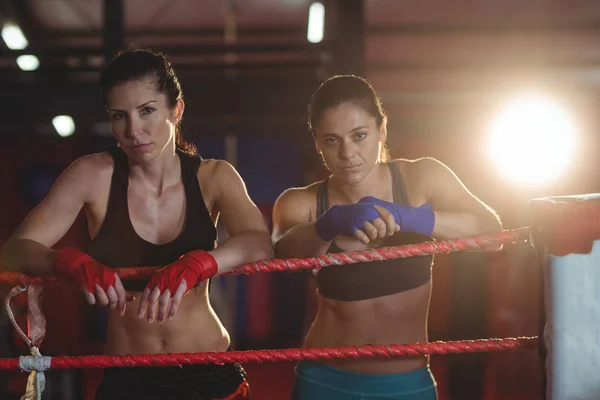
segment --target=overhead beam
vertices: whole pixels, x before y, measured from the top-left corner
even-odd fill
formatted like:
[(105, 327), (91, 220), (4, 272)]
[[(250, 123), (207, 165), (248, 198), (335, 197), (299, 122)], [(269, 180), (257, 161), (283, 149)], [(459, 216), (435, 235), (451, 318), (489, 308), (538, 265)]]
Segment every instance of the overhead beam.
[(104, 22), (103, 37), (104, 41), (103, 46), (105, 63), (106, 62), (110, 61), (117, 52), (123, 48), (125, 34), (124, 7), (123, 0), (104, 0)]
[(525, 70), (547, 70), (581, 68), (596, 68), (600, 66), (600, 58), (594, 58), (578, 59), (574, 57), (569, 58), (552, 56), (539, 56), (535, 55), (529, 56), (519, 55), (519, 57), (493, 57), (481, 58), (483, 57), (464, 58), (455, 60), (441, 59), (430, 62), (397, 62), (393, 61), (377, 62), (370, 62), (368, 66), (368, 71), (370, 74), (378, 72), (417, 71), (463, 71), (500, 70), (504, 71)]
[[(588, 69), (600, 67), (600, 57), (594, 58), (579, 59), (575, 57), (539, 56), (535, 55), (527, 56), (521, 55), (517, 58), (513, 57), (464, 57), (460, 59), (441, 59), (434, 62), (396, 62), (392, 61), (378, 62), (370, 62), (367, 66), (368, 74), (401, 72), (406, 71), (440, 71), (444, 72), (461, 71), (541, 71)], [(258, 58), (254, 61), (243, 60), (231, 62), (215, 59), (205, 59), (189, 60), (172, 57), (173, 65), (179, 70), (184, 70), (204, 72), (212, 71), (224, 75), (229, 75), (235, 71), (246, 74), (251, 71), (277, 73), (280, 68), (283, 75), (292, 70), (300, 70), (310, 74), (316, 73), (317, 68), (321, 66), (329, 66), (316, 54), (306, 53), (299, 57), (276, 60), (270, 58), (264, 59)], [(38, 79), (48, 75), (67, 78), (71, 73), (92, 72), (99, 71), (100, 67), (83, 64), (72, 67), (66, 65), (64, 57), (49, 58), (40, 67), (38, 71), (30, 72), (21, 72), (15, 64), (4, 62), (4, 66), (0, 68), (0, 82), (21, 77), (28, 79)], [(15, 56), (11, 54), (7, 59)]]
[(545, 23), (479, 23), (459, 24), (405, 24), (383, 25), (371, 25), (367, 26), (366, 31), (368, 35), (387, 34), (394, 34), (398, 35), (407, 34), (502, 34), (510, 33), (519, 34), (546, 33), (585, 32), (596, 32), (600, 31), (600, 23), (596, 22)]
[[(364, 27), (364, 35), (391, 34), (434, 34), (455, 33), (459, 34), (482, 33), (494, 34), (515, 33), (549, 33), (572, 32), (595, 32), (600, 31), (600, 22), (544, 23), (530, 23), (526, 24), (504, 23), (448, 24), (417, 24), (369, 25), (367, 20)], [(155, 29), (141, 29), (128, 31), (124, 33), (125, 38), (132, 39), (159, 37), (197, 37), (222, 39), (224, 32), (223, 28), (157, 28)], [(272, 37), (281, 36), (294, 36), (305, 39), (306, 35), (306, 27), (283, 27), (247, 28), (239, 27), (237, 33), (239, 37), (261, 35)], [(77, 30), (69, 30), (44, 32), (44, 39), (57, 40), (75, 37), (82, 38), (94, 38), (103, 35), (104, 31), (94, 30)], [(38, 24), (30, 23), (31, 27), (35, 28)]]
[[(321, 65), (321, 61), (313, 61), (299, 62), (295, 61), (286, 63), (282, 62), (242, 63), (231, 64), (219, 63), (201, 65), (173, 63), (178, 75), (187, 82), (209, 82), (218, 79), (235, 80), (233, 79), (282, 78), (294, 80), (316, 75), (317, 68)], [(29, 72), (24, 72), (15, 66), (0, 68), (0, 85), (15, 84), (25, 85), (30, 84), (35, 85), (59, 82), (64, 83), (97, 82), (99, 78), (100, 68), (82, 67), (71, 69), (60, 67), (41, 66), (37, 71)]]
[(355, 74), (361, 76), (365, 74), (365, 50), (364, 46), (365, 36), (365, 23), (364, 0), (329, 0), (325, 2), (325, 36), (334, 42), (333, 53), (333, 59), (328, 70), (329, 75), (338, 74)]
[[(191, 37), (214, 37), (222, 39), (224, 32), (223, 28), (159, 28), (153, 29), (144, 29), (130, 30), (125, 33), (125, 37), (136, 39), (142, 37), (162, 37), (167, 36), (172, 37), (176, 36)], [(258, 27), (250, 28), (238, 27), (237, 32), (238, 36), (244, 36), (263, 35), (272, 37), (275, 36), (282, 36), (291, 35), (305, 38), (306, 34), (306, 26), (294, 27), (280, 26), (282, 27)], [(103, 31), (93, 30), (83, 30), (77, 29), (75, 30), (68, 30), (47, 32), (46, 37), (51, 39), (75, 37), (97, 37), (103, 33)]]
[(12, 1), (8, 7), (11, 7), (15, 17), (25, 35), (26, 35), (30, 45), (37, 45), (39, 37), (43, 34), (43, 29), (33, 15), (31, 10), (26, 1)]
[[(165, 45), (153, 46), (154, 50), (165, 52), (168, 55), (194, 55), (198, 56), (219, 54), (234, 53), (246, 54), (251, 53), (281, 53), (302, 52), (315, 53), (330, 49), (329, 43), (323, 43), (316, 45), (303, 41), (294, 43), (254, 44), (249, 44), (245, 45), (239, 44), (232, 45), (218, 44)], [(106, 45), (102, 47), (83, 46), (71, 47), (49, 47), (41, 46), (20, 51), (9, 50), (0, 50), (0, 57), (7, 56), (25, 54), (29, 54), (33, 51), (37, 54), (57, 57), (74, 56), (88, 56), (101, 55), (109, 49), (111, 56), (123, 46), (121, 41), (115, 41), (107, 47)]]

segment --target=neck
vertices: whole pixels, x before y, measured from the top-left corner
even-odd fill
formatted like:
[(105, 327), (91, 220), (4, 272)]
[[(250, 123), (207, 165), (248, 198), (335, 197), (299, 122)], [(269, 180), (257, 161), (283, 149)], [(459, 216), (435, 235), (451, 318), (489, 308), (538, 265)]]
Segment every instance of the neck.
[(175, 146), (167, 146), (156, 158), (149, 162), (141, 163), (136, 163), (129, 159), (129, 179), (134, 180), (142, 184), (147, 188), (159, 195), (164, 189), (173, 185), (181, 180), (181, 167), (179, 157), (175, 150)]
[(363, 197), (377, 194), (379, 190), (380, 192), (382, 187), (388, 187), (381, 183), (386, 182), (387, 174), (387, 169), (384, 163), (377, 163), (360, 181), (352, 182), (344, 181), (337, 179), (335, 175), (332, 175), (329, 181), (331, 189), (332, 189), (339, 193), (340, 197), (349, 203), (356, 203)]

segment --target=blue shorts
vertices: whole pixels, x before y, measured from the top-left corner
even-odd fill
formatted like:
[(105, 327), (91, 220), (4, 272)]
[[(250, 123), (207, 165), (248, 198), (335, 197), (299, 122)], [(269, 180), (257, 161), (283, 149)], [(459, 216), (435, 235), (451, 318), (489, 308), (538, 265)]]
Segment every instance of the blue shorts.
[(292, 400), (437, 400), (437, 391), (435, 381), (428, 367), (408, 372), (395, 374), (366, 374), (342, 370), (321, 363), (310, 361), (301, 361), (296, 368), (292, 396)]

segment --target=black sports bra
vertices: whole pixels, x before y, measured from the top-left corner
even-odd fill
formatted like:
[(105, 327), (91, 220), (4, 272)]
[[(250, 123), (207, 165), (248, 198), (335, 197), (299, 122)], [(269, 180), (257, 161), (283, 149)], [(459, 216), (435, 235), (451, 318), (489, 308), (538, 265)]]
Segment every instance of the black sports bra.
[[(319, 292), (323, 297), (343, 301), (357, 301), (389, 295), (412, 289), (422, 285), (430, 281), (433, 256), (420, 256), (410, 258), (343, 265), (339, 266), (331, 266), (320, 269), (316, 277)], [(403, 180), (398, 167), (393, 161), (388, 164), (392, 177), (393, 203), (409, 205)], [(420, 234), (399, 232), (383, 242), (382, 246), (396, 246), (423, 242), (431, 239)], [(323, 181), (317, 188), (317, 217), (328, 209), (328, 198), (327, 181)], [(327, 253), (335, 253), (344, 252), (333, 241)]]
[[(205, 204), (197, 178), (197, 172), (201, 164), (201, 158), (178, 152), (181, 164), (181, 174), (185, 190), (186, 202), (186, 215), (183, 229), (179, 236), (170, 242), (158, 245), (146, 241), (137, 234), (130, 219), (127, 196), (129, 169), (126, 155), (119, 147), (109, 151), (114, 161), (114, 167), (106, 216), (98, 233), (86, 246), (86, 252), (103, 264), (114, 268), (144, 266), (162, 266), (170, 264), (189, 251), (201, 249), (208, 251), (215, 248), (217, 236), (216, 229)], [(137, 291), (143, 291), (148, 280), (127, 280), (122, 282), (126, 290)]]

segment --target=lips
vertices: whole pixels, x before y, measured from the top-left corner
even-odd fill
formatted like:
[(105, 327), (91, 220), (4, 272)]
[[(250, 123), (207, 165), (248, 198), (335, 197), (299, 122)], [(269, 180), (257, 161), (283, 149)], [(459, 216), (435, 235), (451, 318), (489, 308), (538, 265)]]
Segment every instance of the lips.
[(142, 151), (147, 149), (150, 147), (150, 143), (146, 143), (148, 144), (141, 144), (135, 145), (130, 148), (135, 151)]
[(360, 164), (354, 164), (356, 165), (341, 166), (340, 169), (345, 170), (352, 170), (356, 169), (362, 165)]

